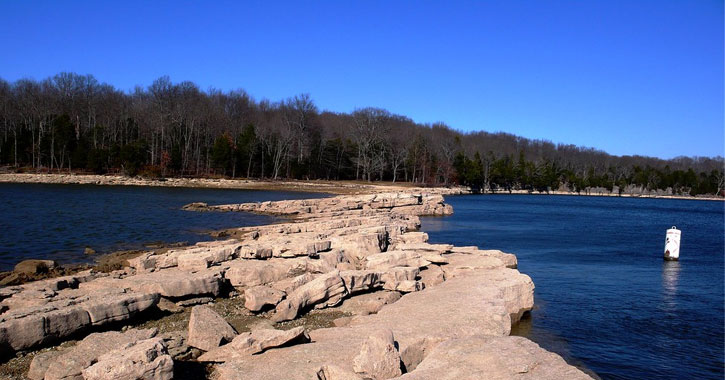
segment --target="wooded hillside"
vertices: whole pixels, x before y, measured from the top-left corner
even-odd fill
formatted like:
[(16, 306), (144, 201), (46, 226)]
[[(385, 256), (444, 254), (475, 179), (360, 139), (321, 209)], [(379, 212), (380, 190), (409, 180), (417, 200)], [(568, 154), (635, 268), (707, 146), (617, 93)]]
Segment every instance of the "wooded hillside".
[(226, 175), (232, 177), (406, 181), (430, 184), (461, 183), (485, 190), (528, 189), (534, 191), (556, 190), (564, 186), (576, 191), (584, 191), (588, 188), (658, 190), (671, 189), (672, 193), (719, 194), (723, 188), (723, 158), (680, 157), (670, 160), (638, 156), (613, 156), (599, 150), (524, 138), (504, 133), (461, 133), (441, 123), (419, 124), (406, 117), (377, 108), (360, 108), (349, 114), (320, 111), (309, 94), (297, 95), (281, 101), (256, 100), (243, 91), (200, 90), (193, 82), (172, 83), (168, 77), (159, 78), (146, 88), (138, 87), (130, 93), (123, 92), (88, 75), (62, 73), (41, 81), (23, 79), (12, 83), (0, 79), (0, 165), (51, 171), (87, 170), (98, 173), (121, 172), (129, 175), (168, 176)]

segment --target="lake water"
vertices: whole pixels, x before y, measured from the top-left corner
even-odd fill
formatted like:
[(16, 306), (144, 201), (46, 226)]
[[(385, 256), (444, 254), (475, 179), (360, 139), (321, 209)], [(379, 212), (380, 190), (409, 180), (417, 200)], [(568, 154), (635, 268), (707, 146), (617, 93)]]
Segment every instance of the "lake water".
[[(724, 332), (724, 203), (715, 201), (528, 195), (473, 195), (448, 197), (446, 201), (454, 207), (454, 216), (422, 219), (422, 230), (429, 233), (431, 242), (478, 246), (489, 249), (498, 249), (517, 254), (520, 271), (531, 276), (535, 284), (535, 307), (529, 318), (521, 323), (514, 333), (528, 337), (545, 348), (563, 355), (569, 362), (592, 370), (603, 379), (722, 379), (724, 372), (725, 339)], [(674, 225), (682, 230), (680, 262), (663, 262), (665, 231)]]
[(144, 244), (154, 242), (177, 242), (184, 241), (190, 243), (211, 239), (207, 232), (211, 230), (235, 227), (268, 224), (278, 219), (273, 217), (246, 213), (191, 212), (180, 210), (183, 205), (193, 202), (206, 202), (210, 204), (238, 203), (290, 199), (316, 198), (327, 195), (296, 192), (237, 190), (227, 189), (178, 188), (120, 186), (18, 184), (0, 184), (0, 270), (9, 270), (18, 262), (27, 258), (50, 258), (62, 263), (88, 262), (93, 259), (83, 253), (85, 247), (89, 246), (99, 252), (110, 252), (116, 250), (142, 248)]

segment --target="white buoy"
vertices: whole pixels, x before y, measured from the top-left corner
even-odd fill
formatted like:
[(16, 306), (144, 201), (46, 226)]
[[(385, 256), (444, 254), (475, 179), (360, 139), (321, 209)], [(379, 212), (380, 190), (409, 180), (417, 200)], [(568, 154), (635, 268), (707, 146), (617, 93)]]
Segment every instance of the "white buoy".
[(666, 231), (666, 236), (664, 254), (664, 259), (670, 261), (679, 261), (680, 242), (681, 236), (681, 231), (674, 226)]

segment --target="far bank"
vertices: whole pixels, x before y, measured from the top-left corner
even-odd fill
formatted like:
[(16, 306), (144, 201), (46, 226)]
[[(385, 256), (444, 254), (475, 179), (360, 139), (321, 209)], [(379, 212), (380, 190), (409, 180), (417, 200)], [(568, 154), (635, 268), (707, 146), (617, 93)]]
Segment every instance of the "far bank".
[[(424, 188), (428, 191), (443, 195), (455, 195), (479, 193), (469, 187), (456, 185), (429, 185), (417, 183), (401, 182), (334, 181), (318, 180), (276, 180), (172, 177), (155, 179), (140, 177), (132, 177), (116, 175), (74, 174), (31, 173), (0, 173), (0, 183), (80, 184), (85, 185), (165, 187), (234, 189), (253, 190), (294, 191), (333, 194), (337, 195), (352, 194), (366, 194), (410, 190), (416, 188)], [(484, 194), (558, 195), (581, 196), (620, 197), (666, 199), (716, 200), (723, 201), (725, 197), (709, 195), (688, 196), (684, 195), (674, 195), (659, 191), (652, 192), (641, 189), (628, 192), (609, 191), (603, 188), (596, 188), (587, 191), (555, 190), (547, 191), (517, 190), (498, 190)]]

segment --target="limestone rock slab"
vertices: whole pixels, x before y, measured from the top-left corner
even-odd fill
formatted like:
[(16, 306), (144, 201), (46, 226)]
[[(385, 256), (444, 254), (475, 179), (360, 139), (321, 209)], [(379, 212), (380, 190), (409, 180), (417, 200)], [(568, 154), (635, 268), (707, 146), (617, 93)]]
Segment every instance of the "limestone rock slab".
[(395, 346), (395, 342), (393, 332), (388, 329), (381, 329), (370, 334), (362, 345), (359, 353), (353, 360), (353, 368), (355, 372), (376, 380), (389, 379), (402, 375), (401, 366), (401, 360), (400, 355)]
[(467, 380), (482, 379), (501, 380), (508, 379), (555, 380), (568, 379), (577, 380), (592, 379), (587, 375), (574, 367), (569, 365), (559, 356), (543, 349), (533, 342), (521, 337), (493, 337), (478, 336), (462, 339), (452, 339), (441, 343), (434, 347), (431, 351), (413, 371), (400, 377), (399, 380)]
[(147, 329), (145, 330), (129, 330), (123, 333), (114, 331), (102, 333), (93, 333), (86, 337), (75, 346), (66, 350), (60, 355), (56, 356), (47, 369), (44, 376), (45, 380), (78, 379), (82, 379), (82, 371), (98, 361), (98, 358), (107, 353), (126, 346), (131, 343), (152, 338), (157, 334), (157, 330), (153, 329)]
[(228, 279), (232, 286), (239, 287), (248, 287), (269, 284), (290, 277), (294, 277), (306, 271), (306, 265), (304, 259), (287, 259), (275, 258), (267, 260), (237, 260), (229, 263), (229, 267), (225, 272), (224, 277)]
[(260, 311), (266, 306), (275, 306), (285, 297), (286, 293), (282, 291), (266, 286), (257, 286), (246, 289), (244, 293), (245, 297), (245, 301), (244, 306), (251, 311)]
[(348, 293), (348, 291), (338, 271), (334, 271), (329, 273), (322, 275), (294, 290), (287, 298), (277, 305), (274, 315), (272, 319), (276, 322), (291, 320), (297, 317), (301, 311), (307, 307), (321, 304), (325, 306), (333, 306), (339, 304)]
[(246, 357), (263, 352), (269, 349), (295, 343), (306, 343), (310, 341), (310, 337), (304, 328), (300, 326), (286, 331), (282, 330), (268, 329), (259, 329), (241, 334), (228, 344), (210, 351), (202, 355), (198, 360), (204, 362), (225, 362), (233, 359), (237, 359)]
[(157, 293), (164, 297), (171, 298), (179, 298), (211, 294), (215, 296), (219, 295), (222, 279), (222, 271), (212, 268), (194, 273), (190, 273), (176, 268), (171, 268), (154, 272), (141, 274), (129, 277), (123, 280), (124, 285), (131, 289), (141, 292)]
[(221, 316), (209, 307), (205, 305), (193, 306), (190, 317), (189, 324), (188, 345), (201, 349), (205, 351), (209, 351), (233, 340), (237, 334), (233, 327), (226, 322)]
[(91, 380), (126, 379), (151, 380), (168, 380), (173, 379), (173, 360), (169, 354), (163, 340), (159, 338), (153, 338), (131, 343), (123, 347), (100, 356), (97, 362), (82, 371), (83, 380)]

